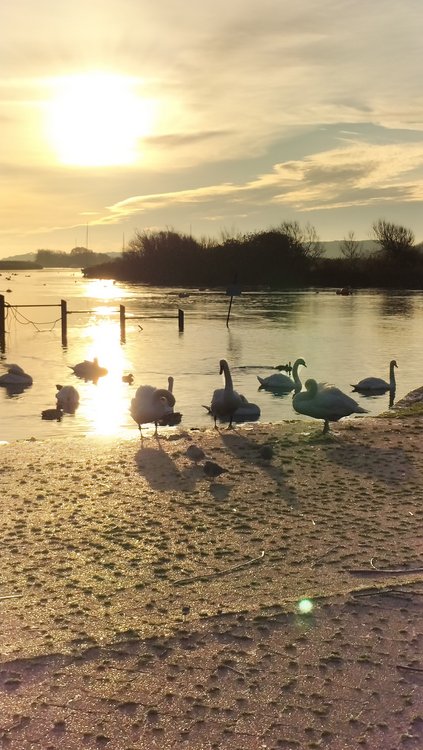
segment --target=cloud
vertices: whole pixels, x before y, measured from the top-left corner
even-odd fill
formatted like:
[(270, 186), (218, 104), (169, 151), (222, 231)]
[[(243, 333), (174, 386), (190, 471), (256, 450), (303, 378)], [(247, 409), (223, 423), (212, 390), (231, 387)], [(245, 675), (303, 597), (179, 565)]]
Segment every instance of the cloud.
[(177, 191), (133, 196), (109, 206), (107, 215), (98, 220), (100, 223), (121, 221), (124, 217), (159, 209), (166, 209), (176, 205), (208, 204), (212, 207), (220, 201), (243, 204), (247, 207), (271, 202), (305, 211), (320, 209), (332, 209), (342, 206), (372, 205), (389, 200), (411, 202), (423, 199), (423, 142), (404, 144), (400, 149), (396, 144), (377, 145), (369, 143), (352, 142), (348, 145), (311, 155), (299, 160), (275, 164), (272, 170), (242, 184), (224, 183)]

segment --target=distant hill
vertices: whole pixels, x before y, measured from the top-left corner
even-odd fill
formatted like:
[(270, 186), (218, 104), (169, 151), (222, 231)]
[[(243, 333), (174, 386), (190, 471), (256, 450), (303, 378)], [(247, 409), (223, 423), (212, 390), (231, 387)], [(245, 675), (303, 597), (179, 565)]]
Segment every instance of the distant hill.
[[(331, 241), (321, 242), (325, 250), (325, 258), (333, 258), (342, 257), (342, 254), (340, 248), (342, 244), (343, 240), (335, 240)], [(378, 250), (378, 243), (372, 240), (358, 240), (359, 249), (364, 252), (370, 252)]]
[[(330, 241), (321, 242), (325, 251), (325, 257), (330, 258), (336, 258), (342, 256), (340, 249), (343, 240), (334, 240)], [(30, 252), (28, 253), (12, 256), (8, 256), (2, 259), (4, 261), (36, 262), (37, 252)], [(367, 252), (375, 251), (378, 246), (376, 242), (372, 240), (364, 240), (358, 241), (361, 250)], [(104, 254), (109, 259), (114, 259), (121, 256), (122, 252), (105, 252)]]
[[(36, 262), (37, 252), (30, 252), (28, 253), (11, 256), (6, 257), (1, 259), (1, 262), (15, 262), (17, 261), (27, 263), (29, 262), (32, 263)], [(109, 259), (113, 259), (121, 256), (121, 252), (109, 252), (105, 253), (100, 253), (97, 255), (103, 255)]]

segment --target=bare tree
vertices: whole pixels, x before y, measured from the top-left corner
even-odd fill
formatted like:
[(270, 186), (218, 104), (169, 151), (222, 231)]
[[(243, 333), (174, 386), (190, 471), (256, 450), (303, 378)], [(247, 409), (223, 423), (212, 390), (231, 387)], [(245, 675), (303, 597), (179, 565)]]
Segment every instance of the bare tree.
[(400, 225), (389, 222), (383, 219), (380, 219), (373, 224), (373, 232), (376, 241), (384, 252), (396, 256), (414, 247), (415, 237), (413, 231)]
[(360, 242), (356, 240), (354, 231), (349, 231), (347, 235), (343, 240), (340, 245), (340, 249), (342, 256), (346, 259), (350, 261), (354, 261), (358, 259), (361, 255), (361, 251)]
[(304, 229), (302, 229), (297, 221), (284, 221), (278, 228), (279, 231), (287, 235), (292, 241), (292, 243), (298, 245), (302, 250), (305, 256), (312, 259), (317, 259), (323, 256), (325, 251), (323, 246), (319, 239), (317, 232), (314, 226), (309, 223), (306, 224)]

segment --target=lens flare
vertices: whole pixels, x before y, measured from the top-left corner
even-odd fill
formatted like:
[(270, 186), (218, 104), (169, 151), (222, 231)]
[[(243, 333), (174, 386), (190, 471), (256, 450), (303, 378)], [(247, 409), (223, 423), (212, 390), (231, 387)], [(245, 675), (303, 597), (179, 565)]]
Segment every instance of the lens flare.
[(299, 613), (302, 614), (309, 614), (313, 611), (314, 607), (314, 606), (313, 602), (309, 599), (307, 598), (303, 598), (298, 602), (297, 607)]

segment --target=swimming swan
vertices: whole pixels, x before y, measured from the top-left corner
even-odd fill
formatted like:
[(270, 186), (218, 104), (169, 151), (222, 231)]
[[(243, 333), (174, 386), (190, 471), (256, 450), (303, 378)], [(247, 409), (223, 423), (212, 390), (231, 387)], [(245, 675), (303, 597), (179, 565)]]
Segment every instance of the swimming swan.
[(391, 391), (395, 391), (396, 387), (394, 368), (398, 367), (396, 361), (397, 360), (391, 360), (389, 368), (389, 382), (386, 381), (380, 378), (373, 377), (369, 377), (361, 380), (355, 385), (352, 384), (353, 392), (360, 392), (367, 395), (374, 394), (382, 394), (389, 390)]
[(302, 386), (298, 373), (299, 366), (307, 367), (304, 359), (300, 358), (294, 362), (292, 370), (292, 378), (279, 372), (264, 378), (257, 376), (261, 388), (268, 390), (288, 392), (295, 389), (296, 393), (300, 391)]
[(70, 366), (76, 376), (80, 378), (85, 380), (86, 382), (90, 380), (97, 383), (99, 377), (104, 376), (108, 374), (108, 370), (106, 368), (99, 366), (97, 357), (92, 361), (86, 360), (74, 366)]
[(147, 385), (141, 385), (137, 390), (134, 397), (131, 401), (130, 412), (132, 417), (138, 426), (142, 438), (142, 424), (155, 423), (155, 430), (154, 434), (157, 435), (157, 429), (159, 424), (164, 425), (168, 424), (171, 419), (174, 412), (173, 408), (176, 402), (172, 393), (166, 389), (158, 389), (153, 386)]
[(216, 389), (213, 393), (209, 410), (214, 419), (215, 428), (217, 428), (217, 419), (229, 419), (228, 429), (232, 428), (233, 417), (237, 410), (245, 404), (245, 398), (234, 390), (232, 379), (228, 363), (225, 359), (221, 359), (219, 365), (219, 373), (224, 375), (225, 383), (224, 388)]
[(57, 407), (66, 413), (74, 414), (79, 405), (79, 394), (77, 390), (74, 386), (70, 385), (63, 386), (58, 384), (56, 387), (57, 391), (56, 396)]
[(367, 413), (367, 410), (362, 407), (352, 398), (333, 385), (319, 384), (313, 379), (308, 379), (305, 384), (306, 391), (302, 391), (293, 395), (293, 408), (299, 413), (318, 419), (323, 419), (324, 423), (323, 434), (329, 432), (329, 422), (338, 420), (354, 413)]
[(0, 376), (0, 385), (9, 386), (28, 386), (32, 385), (33, 381), (32, 377), (26, 373), (21, 367), (16, 364), (10, 364), (4, 366), (7, 367), (7, 371), (4, 375)]

